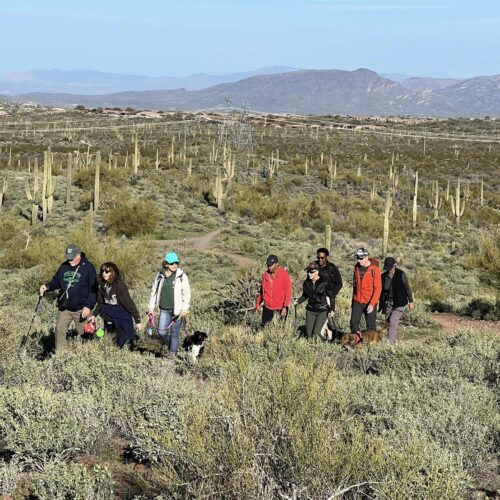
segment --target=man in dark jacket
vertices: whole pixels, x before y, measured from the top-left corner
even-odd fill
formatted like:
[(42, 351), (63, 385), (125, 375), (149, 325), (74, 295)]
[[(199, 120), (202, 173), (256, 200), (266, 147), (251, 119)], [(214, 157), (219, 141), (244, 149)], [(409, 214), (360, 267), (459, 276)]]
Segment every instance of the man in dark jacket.
[(414, 306), (412, 292), (405, 273), (401, 270), (396, 268), (396, 263), (395, 259), (391, 257), (387, 257), (384, 262), (384, 272), (381, 277), (382, 281), (382, 290), (379, 308), (385, 315), (388, 328), (388, 336), (390, 341), (395, 342), (398, 340), (397, 329), (405, 308), (407, 304), (410, 312)]
[(66, 345), (66, 335), (69, 325), (73, 321), (77, 331), (81, 336), (84, 331), (84, 323), (96, 303), (96, 271), (93, 265), (77, 245), (72, 244), (67, 246), (65, 253), (65, 259), (50, 282), (46, 284), (42, 284), (39, 291), (42, 296), (45, 291), (61, 290), (56, 303), (59, 310), (56, 327), (55, 347), (56, 351), (64, 349)]
[(329, 253), (328, 249), (322, 247), (317, 250), (317, 262), (319, 266), (319, 274), (323, 282), (326, 282), (326, 290), (330, 305), (330, 313), (335, 312), (335, 305), (336, 297), (342, 288), (343, 284), (340, 272), (337, 266), (333, 263), (329, 261)]

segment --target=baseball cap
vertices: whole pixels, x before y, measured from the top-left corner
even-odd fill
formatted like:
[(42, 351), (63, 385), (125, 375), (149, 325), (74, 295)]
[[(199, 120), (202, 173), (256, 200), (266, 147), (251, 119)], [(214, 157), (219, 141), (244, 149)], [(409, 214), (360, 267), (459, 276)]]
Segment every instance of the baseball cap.
[(278, 263), (278, 258), (276, 255), (272, 254), (270, 254), (267, 258), (266, 262), (266, 266), (269, 267), (276, 263)]
[(387, 257), (384, 261), (383, 269), (385, 270), (389, 270), (393, 268), (396, 264), (396, 263), (395, 259), (391, 257)]
[(81, 253), (80, 247), (77, 245), (71, 244), (66, 247), (65, 254), (65, 259), (70, 261), (74, 259), (77, 255)]
[(179, 263), (179, 259), (176, 253), (172, 252), (167, 252), (164, 257), (164, 261), (168, 263), (169, 264)]

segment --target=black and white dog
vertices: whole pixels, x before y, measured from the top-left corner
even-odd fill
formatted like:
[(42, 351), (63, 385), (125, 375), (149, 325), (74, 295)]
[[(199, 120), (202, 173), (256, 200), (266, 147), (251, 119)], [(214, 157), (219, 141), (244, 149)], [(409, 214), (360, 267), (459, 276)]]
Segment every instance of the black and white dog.
[(185, 350), (191, 354), (192, 361), (196, 363), (203, 353), (204, 349), (204, 344), (208, 339), (208, 334), (204, 332), (199, 331), (195, 331), (194, 333), (184, 338), (182, 346)]

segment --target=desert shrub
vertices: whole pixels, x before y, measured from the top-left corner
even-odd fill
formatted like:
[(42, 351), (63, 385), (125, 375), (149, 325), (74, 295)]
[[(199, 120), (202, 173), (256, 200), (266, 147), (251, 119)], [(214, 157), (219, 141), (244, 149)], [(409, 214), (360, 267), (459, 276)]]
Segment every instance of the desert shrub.
[(20, 462), (32, 467), (41, 467), (52, 459), (66, 459), (82, 452), (93, 452), (107, 440), (109, 431), (108, 425), (109, 417), (103, 410), (97, 400), (88, 394), (72, 394), (54, 393), (42, 387), (30, 385), (25, 385), (13, 388), (0, 387), (0, 434), (3, 438), (3, 450), (13, 454)]
[(453, 311), (453, 305), (448, 303), (448, 302), (441, 300), (432, 300), (429, 305), (430, 312), (449, 313)]
[[(130, 172), (124, 169), (116, 168), (108, 169), (110, 168), (104, 168), (101, 163), (100, 175), (101, 187), (107, 186), (122, 187), (126, 180), (130, 174)], [(73, 184), (86, 191), (91, 191), (94, 189), (95, 175), (95, 166), (93, 165), (87, 169), (83, 168), (78, 168), (72, 172), (72, 180)]]
[(376, 377), (350, 377), (341, 386), (368, 434), (386, 437), (394, 432), (398, 436), (411, 435), (418, 436), (425, 442), (439, 444), (455, 456), (469, 470), (488, 462), (494, 453), (499, 436), (500, 422), (493, 393), (488, 389), (460, 379), (446, 379), (441, 376), (421, 378), (403, 379), (380, 375)]
[(42, 264), (48, 268), (56, 269), (62, 260), (64, 253), (64, 246), (65, 244), (61, 238), (52, 236), (39, 235), (32, 238), (32, 239), (27, 249), (21, 236), (11, 239), (5, 244), (3, 253), (0, 258), (0, 267), (7, 268), (30, 268)]
[(420, 270), (418, 268), (412, 281), (412, 289), (416, 297), (421, 300), (427, 300), (431, 301), (442, 300), (446, 298), (447, 294), (441, 284), (441, 280), (443, 279), (442, 273), (435, 271), (429, 274), (428, 270)]
[(4, 496), (12, 495), (18, 483), (22, 473), (22, 467), (14, 460), (7, 462), (3, 460), (0, 460), (0, 496)]
[(255, 299), (260, 287), (260, 275), (255, 271), (247, 271), (237, 278), (222, 286), (215, 291), (217, 298), (216, 310), (223, 315), (222, 321), (227, 324), (241, 324), (248, 315), (252, 313), (255, 307)]
[[(159, 469), (163, 491), (170, 496), (204, 496), (216, 490), (221, 497), (268, 498), (296, 495), (300, 497), (327, 498), (346, 490), (354, 497), (371, 497), (392, 498), (390, 491), (398, 491), (400, 497), (445, 498), (459, 497), (463, 492), (465, 477), (452, 454), (440, 448), (429, 434), (421, 438), (416, 433), (410, 434), (398, 426), (395, 432), (385, 435), (366, 432), (363, 414), (349, 392), (349, 381), (339, 377), (330, 356), (320, 355), (306, 342), (294, 340), (286, 331), (271, 328), (256, 337), (242, 337), (235, 328), (228, 331), (210, 347), (215, 365), (206, 371), (210, 382), (205, 391), (192, 400), (186, 410), (184, 425), (189, 431), (177, 442), (167, 431), (163, 436), (164, 447), (170, 446), (169, 453), (160, 458)], [(404, 388), (395, 390), (398, 401), (406, 396)], [(430, 427), (428, 420), (420, 419), (420, 424)], [(470, 434), (481, 428), (479, 421)], [(211, 432), (204, 432), (208, 424)]]
[(67, 464), (55, 462), (48, 465), (42, 473), (34, 474), (29, 481), (28, 488), (33, 498), (41, 500), (64, 500), (68, 499), (77, 500), (86, 500), (90, 499), (101, 500), (106, 500), (113, 498), (114, 484), (111, 474), (104, 466), (97, 465), (90, 470), (79, 464), (65, 465)]
[(347, 216), (341, 219), (334, 218), (332, 229), (336, 231), (346, 232), (347, 233), (354, 237), (359, 237), (359, 235), (363, 235), (363, 237), (380, 237), (381, 229), (383, 226), (383, 214), (374, 212), (371, 208), (364, 211), (353, 209)]
[[(106, 261), (112, 261), (116, 263), (120, 270), (124, 278), (128, 284), (133, 284), (143, 277), (143, 267), (148, 260), (153, 248), (152, 242), (143, 240), (138, 241), (128, 240), (111, 235), (104, 236), (96, 232), (88, 223), (85, 222), (70, 231), (68, 239), (73, 242), (80, 245), (96, 268)], [(55, 272), (56, 266), (52, 272)]]
[(411, 312), (409, 309), (406, 310), (402, 318), (402, 324), (410, 326), (417, 328), (429, 328), (436, 325), (433, 321), (431, 314), (423, 304), (417, 303)]
[(376, 349), (351, 351), (347, 353), (338, 360), (338, 365), (341, 369), (356, 373), (384, 375), (402, 378), (411, 376), (422, 377), (436, 377), (443, 376), (450, 379), (463, 379), (475, 384), (484, 384), (493, 389), (500, 376), (500, 370), (497, 364), (497, 360), (500, 355), (500, 345), (497, 339), (486, 333), (482, 334), (465, 331), (452, 335), (442, 335), (419, 346), (403, 345), (394, 346), (390, 345), (379, 345)]
[(463, 313), (467, 315), (471, 316), (476, 319), (481, 320), (500, 321), (500, 299), (493, 301), (477, 298), (479, 299), (474, 299), (468, 303), (466, 307), (463, 309)]
[(468, 268), (477, 270), (481, 280), (493, 286), (498, 290), (500, 286), (500, 229), (497, 228), (493, 233), (481, 236), (477, 242), (473, 242), (469, 255), (464, 260), (464, 265)]
[(12, 214), (2, 214), (2, 217), (0, 219), (0, 242), (4, 243), (9, 241), (18, 236), (22, 229), (28, 227), (28, 222), (24, 220), (20, 219)]
[(107, 230), (116, 235), (124, 235), (130, 237), (154, 233), (158, 225), (159, 213), (158, 208), (155, 203), (148, 200), (131, 200), (127, 201), (123, 200), (105, 213), (105, 225)]

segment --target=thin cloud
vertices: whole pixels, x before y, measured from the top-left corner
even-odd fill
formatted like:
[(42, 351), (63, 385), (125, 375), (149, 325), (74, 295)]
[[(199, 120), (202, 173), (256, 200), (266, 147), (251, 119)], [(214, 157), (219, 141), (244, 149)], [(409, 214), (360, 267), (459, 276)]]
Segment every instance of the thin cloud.
[(458, 8), (459, 4), (445, 3), (438, 4), (428, 3), (412, 3), (374, 3), (361, 0), (357, 2), (352, 0), (348, 2), (344, 0), (309, 0), (307, 4), (322, 6), (332, 7), (339, 10), (350, 11), (396, 11), (419, 10), (441, 10), (453, 8)]

